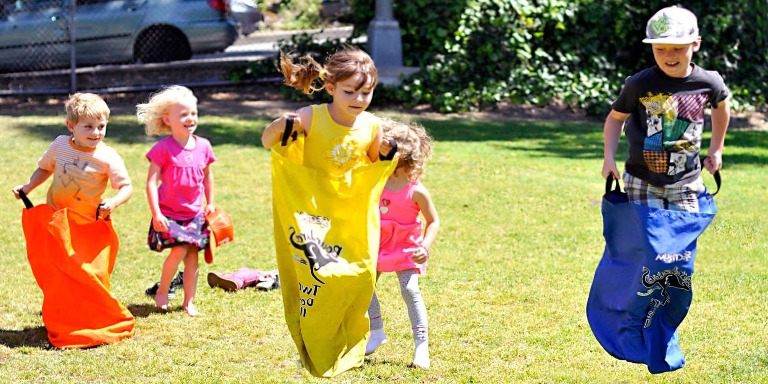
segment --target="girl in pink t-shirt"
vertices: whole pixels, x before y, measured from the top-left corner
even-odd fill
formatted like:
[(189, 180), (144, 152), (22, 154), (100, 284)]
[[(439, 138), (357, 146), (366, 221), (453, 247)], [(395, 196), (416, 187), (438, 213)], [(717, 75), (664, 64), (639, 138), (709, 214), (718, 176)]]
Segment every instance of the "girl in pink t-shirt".
[[(150, 249), (160, 252), (167, 247), (171, 249), (163, 265), (159, 286), (154, 298), (158, 308), (170, 309), (168, 294), (171, 282), (182, 260), (184, 264), (183, 284), (184, 290), (183, 309), (191, 316), (200, 315), (193, 305), (198, 275), (198, 250), (209, 247), (210, 235), (205, 220), (205, 214), (214, 210), (213, 198), (214, 190), (213, 176), (210, 166), (216, 159), (209, 141), (193, 134), (198, 126), (197, 99), (189, 88), (181, 86), (170, 86), (153, 95), (148, 102), (137, 106), (137, 116), (149, 135), (170, 134), (170, 136), (157, 142), (146, 155), (150, 163), (147, 180), (146, 191), (152, 218), (148, 239)], [(203, 210), (203, 195), (207, 203)]]
[[(439, 230), (439, 218), (435, 207), (428, 191), (419, 181), (424, 171), (426, 161), (431, 155), (432, 139), (423, 127), (415, 123), (405, 124), (383, 119), (384, 138), (382, 147), (388, 146), (387, 141), (394, 139), (397, 144), (397, 151), (400, 155), (396, 170), (387, 181), (380, 199), (381, 236), (377, 267), (377, 278), (383, 272), (396, 272), (400, 285), (401, 294), (406, 303), (414, 337), (415, 344), (413, 365), (419, 368), (428, 369), (430, 365), (428, 346), (427, 318), (426, 309), (418, 284), (418, 276), (425, 273), (429, 250)], [(378, 298), (375, 291), (368, 310), (370, 321), (371, 336), (366, 348), (366, 354), (371, 354), (386, 341)]]

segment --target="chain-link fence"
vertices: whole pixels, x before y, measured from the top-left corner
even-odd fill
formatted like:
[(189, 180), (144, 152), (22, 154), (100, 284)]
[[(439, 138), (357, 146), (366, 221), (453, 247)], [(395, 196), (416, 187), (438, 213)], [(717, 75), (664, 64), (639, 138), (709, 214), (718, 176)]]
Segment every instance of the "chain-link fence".
[(80, 90), (123, 90), (151, 88), (170, 83), (226, 83), (226, 67), (274, 54), (277, 49), (275, 35), (252, 33), (247, 37), (237, 32), (249, 33), (256, 27), (242, 24), (262, 21), (257, 7), (232, 7), (232, 0), (0, 0), (0, 95), (71, 93)]

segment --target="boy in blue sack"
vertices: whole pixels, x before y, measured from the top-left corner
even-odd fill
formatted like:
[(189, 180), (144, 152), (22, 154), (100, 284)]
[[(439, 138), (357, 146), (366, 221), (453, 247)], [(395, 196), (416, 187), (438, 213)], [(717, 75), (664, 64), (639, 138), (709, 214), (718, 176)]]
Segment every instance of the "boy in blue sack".
[[(702, 180), (699, 156), (704, 122), (704, 111), (708, 104), (712, 109), (712, 136), (708, 155), (702, 162), (718, 183), (725, 135), (729, 121), (728, 90), (718, 72), (705, 70), (691, 63), (692, 56), (701, 46), (696, 16), (684, 8), (668, 7), (657, 12), (647, 23), (645, 43), (651, 44), (656, 65), (627, 78), (604, 124), (604, 159), (602, 174), (607, 180), (602, 206), (603, 233), (606, 243), (603, 255), (596, 269), (586, 308), (587, 318), (593, 333), (604, 349), (615, 358), (646, 365), (650, 373), (668, 372), (684, 367), (685, 360), (679, 341), (678, 328), (686, 316), (692, 302), (694, 265), (697, 240), (716, 215), (716, 207)], [(626, 194), (620, 191), (615, 157), (619, 139), (625, 122), (629, 153), (623, 177)]]
[(647, 23), (645, 44), (651, 44), (656, 65), (628, 77), (604, 124), (604, 161), (601, 176), (606, 177), (611, 173), (617, 180), (619, 176), (615, 158), (619, 140), (625, 121), (629, 155), (625, 164), (624, 185), (630, 201), (658, 208), (698, 212), (698, 195), (706, 190), (702, 181), (699, 154), (704, 123), (704, 110), (708, 103), (711, 107), (712, 135), (708, 154), (702, 163), (712, 175), (721, 168), (724, 140), (730, 117), (728, 100), (729, 92), (720, 75), (715, 71), (707, 71), (691, 62), (693, 53), (699, 51), (701, 43), (696, 16), (688, 10), (680, 7), (668, 7), (657, 12)]

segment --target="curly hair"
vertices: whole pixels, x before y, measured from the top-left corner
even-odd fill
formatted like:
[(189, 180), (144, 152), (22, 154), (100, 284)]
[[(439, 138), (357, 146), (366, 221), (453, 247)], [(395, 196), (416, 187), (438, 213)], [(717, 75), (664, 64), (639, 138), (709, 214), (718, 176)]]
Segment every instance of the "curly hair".
[(98, 95), (91, 93), (75, 93), (69, 97), (65, 103), (65, 108), (68, 121), (76, 124), (83, 118), (103, 118), (108, 119), (110, 115), (110, 110), (105, 101)]
[(423, 126), (414, 122), (405, 123), (386, 118), (382, 118), (383, 137), (385, 140), (394, 139), (397, 144), (397, 151), (400, 155), (397, 167), (405, 172), (410, 180), (414, 181), (418, 180), (423, 176), (426, 166), (426, 161), (432, 157), (432, 148), (434, 141)]
[[(378, 82), (378, 73), (373, 61), (367, 53), (357, 48), (346, 46), (330, 56), (324, 65), (319, 64), (315, 59), (308, 55), (301, 57), (299, 63), (294, 63), (290, 56), (282, 52), (280, 54), (280, 69), (284, 76), (286, 84), (306, 94), (311, 94), (324, 88), (326, 84), (334, 84), (347, 79), (359, 73), (363, 75), (360, 83), (357, 87), (358, 89), (369, 83), (374, 89)], [(319, 86), (315, 83), (318, 79), (323, 83)]]
[(163, 116), (166, 112), (169, 106), (181, 100), (187, 99), (192, 100), (196, 103), (198, 101), (194, 94), (189, 88), (178, 85), (173, 85), (164, 88), (151, 96), (148, 102), (137, 105), (137, 116), (139, 123), (145, 125), (145, 131), (147, 135), (154, 135), (171, 134), (171, 127), (164, 123)]

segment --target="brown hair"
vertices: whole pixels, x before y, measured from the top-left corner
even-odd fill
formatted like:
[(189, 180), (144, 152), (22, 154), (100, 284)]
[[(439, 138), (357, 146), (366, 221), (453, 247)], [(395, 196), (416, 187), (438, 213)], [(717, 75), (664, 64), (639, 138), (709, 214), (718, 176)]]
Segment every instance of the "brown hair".
[(69, 97), (65, 103), (65, 108), (67, 116), (67, 120), (74, 124), (78, 123), (81, 118), (101, 118), (108, 119), (110, 115), (110, 110), (104, 100), (98, 95), (91, 93), (75, 93)]
[(411, 181), (419, 180), (422, 176), (426, 167), (426, 162), (432, 155), (433, 138), (431, 137), (423, 126), (415, 122), (403, 123), (386, 118), (382, 118), (383, 139), (394, 139), (398, 146), (397, 151), (400, 155), (398, 162), (397, 169), (403, 169)]
[[(285, 78), (284, 83), (306, 94), (310, 94), (324, 88), (326, 84), (334, 84), (347, 79), (359, 73), (363, 75), (361, 82), (357, 87), (358, 90), (370, 82), (374, 89), (378, 82), (377, 70), (370, 56), (362, 50), (346, 45), (343, 49), (329, 56), (324, 66), (320, 64), (310, 56), (306, 55), (300, 58), (301, 63), (294, 63), (290, 56), (282, 52), (280, 54), (280, 68)], [(320, 87), (314, 83), (317, 79), (323, 83)]]

